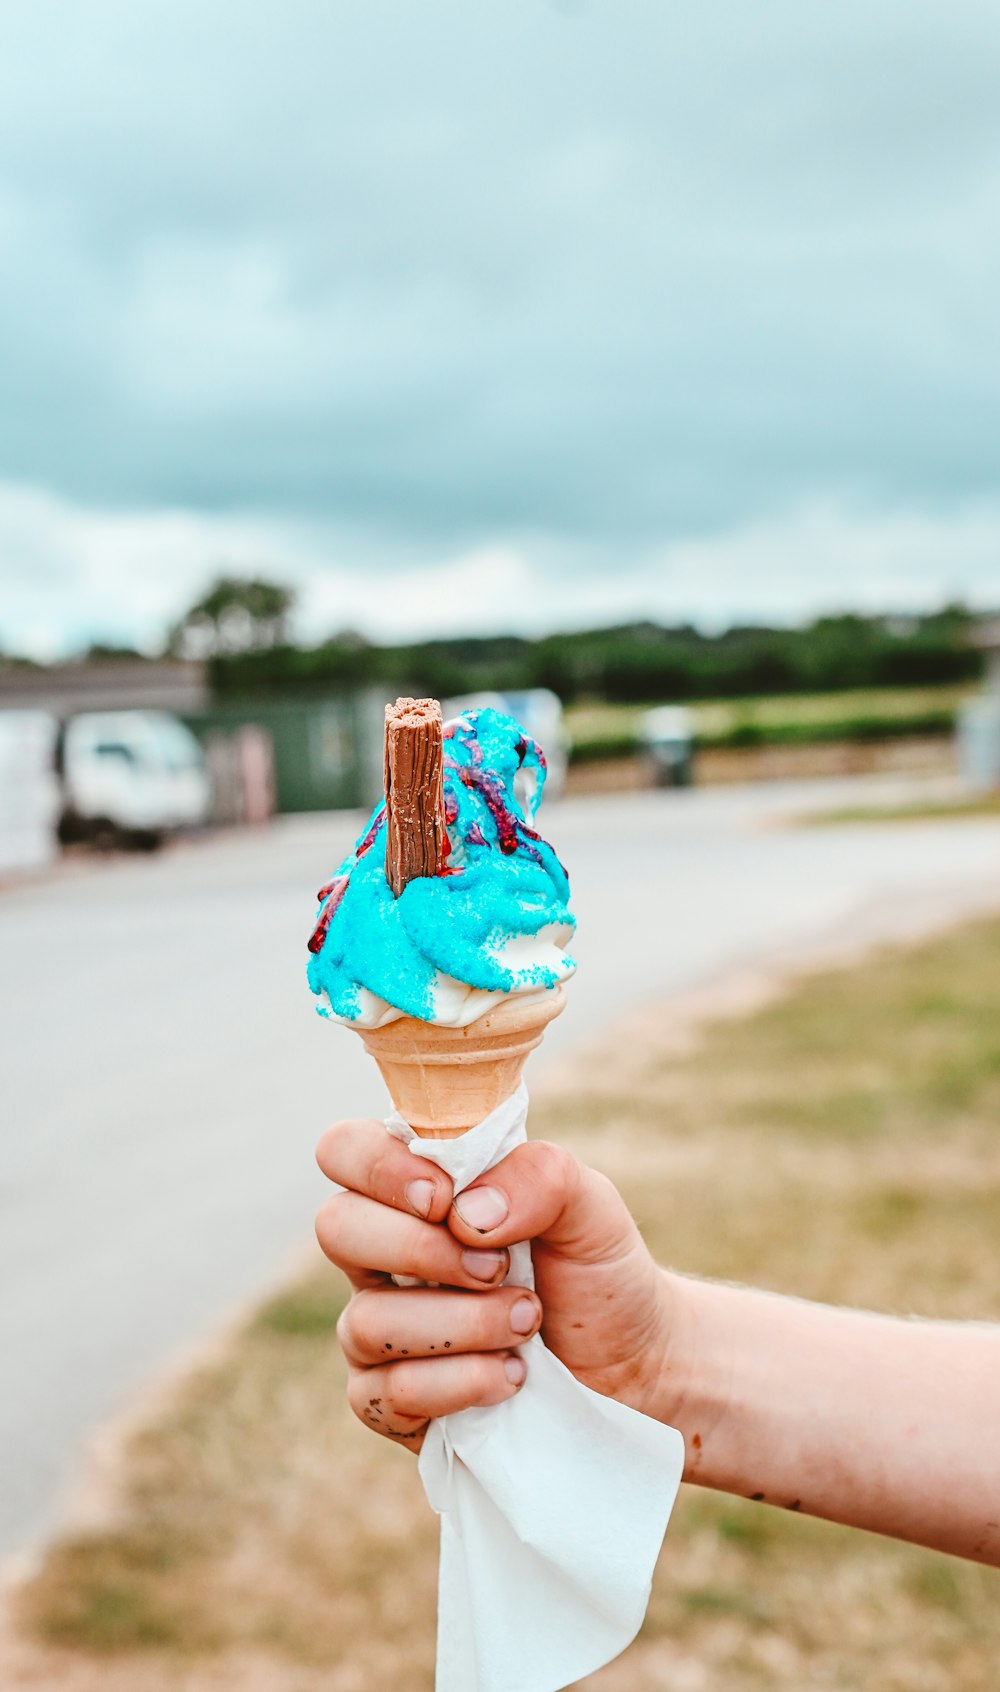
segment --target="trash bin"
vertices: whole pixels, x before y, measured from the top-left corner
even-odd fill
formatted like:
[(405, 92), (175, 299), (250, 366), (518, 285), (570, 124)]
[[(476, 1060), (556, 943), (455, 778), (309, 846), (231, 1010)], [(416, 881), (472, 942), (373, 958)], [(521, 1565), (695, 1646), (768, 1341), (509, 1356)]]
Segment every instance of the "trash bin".
[(645, 713), (640, 724), (640, 736), (651, 767), (654, 787), (683, 787), (691, 785), (693, 780), (693, 726), (690, 712), (684, 707), (660, 707)]

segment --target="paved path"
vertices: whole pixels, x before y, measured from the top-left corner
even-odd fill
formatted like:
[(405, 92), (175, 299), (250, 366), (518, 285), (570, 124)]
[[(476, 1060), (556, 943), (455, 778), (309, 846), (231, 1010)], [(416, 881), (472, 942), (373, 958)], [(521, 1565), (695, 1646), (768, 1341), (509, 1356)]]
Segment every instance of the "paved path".
[[(0, 895), (0, 1287), (0, 1554), (35, 1541), (56, 1522), (88, 1435), (148, 1376), (270, 1284), (308, 1243), (320, 1186), (311, 1151), (322, 1125), (337, 1114), (379, 1109), (380, 1086), (357, 1041), (315, 1018), (302, 973), (314, 893), (357, 832), (355, 816), (292, 819), (267, 832), (194, 845), (151, 858), (85, 865)], [(843, 797), (845, 784), (567, 800), (549, 811), (546, 824), (573, 875), (580, 968), (567, 1014), (552, 1028), (546, 1051), (564, 1049), (637, 1000), (687, 989), (730, 967), (926, 904), (954, 900), (1000, 881), (1000, 824), (978, 821), (782, 831), (772, 825), (782, 812)]]

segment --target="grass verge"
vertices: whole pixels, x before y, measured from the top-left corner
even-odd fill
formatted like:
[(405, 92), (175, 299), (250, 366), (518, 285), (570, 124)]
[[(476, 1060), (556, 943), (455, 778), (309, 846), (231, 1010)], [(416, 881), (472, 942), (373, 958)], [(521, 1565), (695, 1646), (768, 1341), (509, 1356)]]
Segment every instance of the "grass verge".
[[(1000, 1317), (996, 1264), (1000, 1222), (1000, 923), (991, 920), (910, 951), (887, 951), (857, 968), (821, 975), (752, 1017), (717, 1025), (688, 1057), (664, 1057), (651, 1012), (638, 1042), (607, 1041), (579, 1057), (572, 1088), (536, 1097), (534, 1133), (561, 1138), (620, 1184), (658, 1257), (692, 1271), (884, 1310), (963, 1318)], [(324, 1267), (262, 1308), (218, 1362), (190, 1379), (170, 1406), (131, 1441), (119, 1510), (105, 1528), (56, 1543), (18, 1601), (23, 1653), (3, 1685), (103, 1692), (361, 1692), (375, 1681), (412, 1689), (432, 1685), (436, 1530), (409, 1456), (367, 1435), (346, 1411), (332, 1329), (344, 1288)], [(688, 1490), (676, 1510), (641, 1639), (623, 1660), (582, 1683), (594, 1692), (785, 1692), (878, 1686), (886, 1692), (977, 1692), (994, 1683), (1000, 1643), (1000, 1578), (994, 1572), (755, 1505)]]
[(981, 817), (994, 818), (1000, 816), (1000, 792), (990, 792), (979, 795), (895, 805), (846, 807), (804, 814), (799, 820), (801, 826), (809, 827), (877, 822), (899, 822)]

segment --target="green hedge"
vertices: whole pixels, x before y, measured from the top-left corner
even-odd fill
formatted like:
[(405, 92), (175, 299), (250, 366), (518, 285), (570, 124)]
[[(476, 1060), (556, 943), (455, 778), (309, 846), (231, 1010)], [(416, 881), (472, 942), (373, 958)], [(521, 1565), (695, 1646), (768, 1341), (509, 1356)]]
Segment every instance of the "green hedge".
[[(955, 731), (955, 712), (947, 709), (936, 709), (905, 716), (859, 715), (838, 720), (789, 723), (771, 725), (750, 721), (738, 722), (725, 732), (695, 735), (695, 749), (736, 749), (849, 742), (875, 743), (910, 737), (947, 736)], [(575, 765), (635, 755), (644, 751), (645, 742), (636, 731), (614, 730), (603, 734), (581, 737), (572, 744), (569, 761)]]
[(929, 617), (907, 620), (853, 615), (819, 619), (806, 629), (743, 627), (709, 636), (690, 626), (667, 627), (648, 622), (602, 629), (555, 634), (536, 640), (514, 635), (446, 639), (382, 647), (355, 635), (342, 634), (313, 649), (279, 647), (214, 659), (212, 674), (216, 698), (294, 693), (319, 695), (332, 689), (378, 687), (389, 697), (401, 687), (412, 687), (440, 698), (484, 690), (507, 692), (548, 686), (567, 704), (589, 697), (635, 705), (873, 688), (934, 685), (972, 680), (982, 672), (982, 656), (969, 642), (976, 619), (962, 607), (952, 607)]

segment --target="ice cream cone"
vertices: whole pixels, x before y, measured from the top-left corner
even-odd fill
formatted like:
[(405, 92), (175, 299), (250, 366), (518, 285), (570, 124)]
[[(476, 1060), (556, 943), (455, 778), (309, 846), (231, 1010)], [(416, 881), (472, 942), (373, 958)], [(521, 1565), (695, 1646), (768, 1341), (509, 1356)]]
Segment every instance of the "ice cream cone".
[(563, 1009), (565, 996), (561, 985), (540, 994), (510, 997), (465, 1027), (447, 1027), (404, 1016), (379, 1027), (358, 1029), (367, 1050), (376, 1060), (399, 1114), (422, 1138), (453, 1139), (477, 1124), (517, 1089), (528, 1054), (541, 1043), (546, 1025)]

